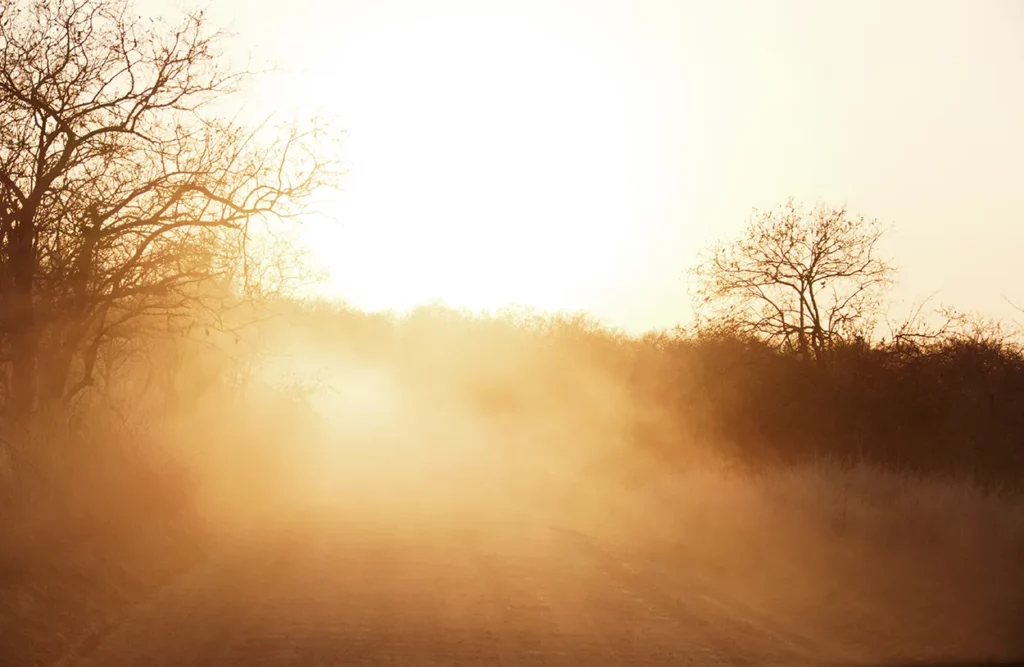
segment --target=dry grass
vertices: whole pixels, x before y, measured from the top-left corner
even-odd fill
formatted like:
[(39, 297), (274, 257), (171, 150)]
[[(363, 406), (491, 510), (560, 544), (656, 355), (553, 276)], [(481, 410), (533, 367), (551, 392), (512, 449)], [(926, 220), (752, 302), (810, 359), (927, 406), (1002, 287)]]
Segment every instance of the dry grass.
[(189, 477), (168, 460), (154, 460), (152, 448), (132, 452), (107, 446), (102, 455), (83, 440), (71, 442), (60, 458), (46, 456), (46, 443), (37, 443), (30, 474), (14, 475), (10, 460), (3, 471), (4, 513), (0, 517), (0, 638), (0, 653), (4, 665), (44, 665), (96, 639), (120, 620), (130, 607), (203, 556), (204, 528), (191, 507)]
[(617, 520), (591, 522), (595, 529), (612, 531), (617, 541), (659, 556), (665, 564), (664, 576), (681, 568), (700, 572), (718, 596), (732, 599), (750, 611), (833, 645), (899, 660), (1021, 659), (1024, 646), (1024, 496), (990, 490), (965, 481), (915, 478), (865, 466), (844, 468), (826, 462), (757, 472), (706, 462), (683, 473), (658, 475), (656, 484), (603, 501)]

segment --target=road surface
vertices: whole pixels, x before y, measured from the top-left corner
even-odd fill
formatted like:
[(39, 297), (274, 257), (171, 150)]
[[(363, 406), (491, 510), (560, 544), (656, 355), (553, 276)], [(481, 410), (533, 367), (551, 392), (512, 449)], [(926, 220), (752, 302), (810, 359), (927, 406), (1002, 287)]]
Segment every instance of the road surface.
[(696, 578), (647, 575), (643, 563), (630, 562), (619, 553), (577, 532), (536, 521), (346, 520), (318, 517), (266, 526), (227, 546), (133, 611), (127, 620), (79, 656), (64, 661), (76, 667), (167, 667), (399, 665), (801, 665), (831, 661), (824, 648), (703, 591)]

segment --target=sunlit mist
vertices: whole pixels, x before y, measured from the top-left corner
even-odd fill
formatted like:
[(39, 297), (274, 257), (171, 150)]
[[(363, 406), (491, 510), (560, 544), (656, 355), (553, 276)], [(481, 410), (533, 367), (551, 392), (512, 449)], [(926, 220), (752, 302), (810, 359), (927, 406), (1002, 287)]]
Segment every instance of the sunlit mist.
[(703, 246), (739, 228), (751, 208), (770, 206), (783, 196), (848, 204), (896, 226), (886, 248), (906, 271), (897, 288), (898, 299), (913, 302), (933, 292), (960, 307), (1012, 315), (1004, 296), (1020, 303), (1011, 249), (1024, 242), (1017, 219), (1024, 202), (1014, 176), (1024, 171), (1024, 135), (1015, 119), (1024, 114), (1024, 99), (1015, 74), (1024, 64), (1021, 11), (1012, 3), (806, 3), (672, 2), (660, 0), (582, 2), (488, 1), (332, 3), (298, 0), (281, 16), (275, 5), (219, 3), (211, 10), (236, 32), (233, 52), (275, 69), (248, 90), (247, 114), (293, 109), (335, 117), (347, 134), (345, 191), (324, 220), (308, 225), (313, 253), (332, 276), (318, 293), (366, 307), (402, 309), (440, 299), (456, 307), (493, 308), (512, 302), (547, 309), (587, 310), (607, 323), (636, 331), (673, 325), (690, 317), (689, 287), (679, 272)]
[(321, 224), (311, 237), (316, 259), (332, 269), (332, 288), (362, 307), (403, 309), (438, 298), (458, 307), (495, 308), (518, 302), (546, 308), (572, 307), (600, 287), (623, 279), (622, 248), (630, 229), (630, 211), (637, 203), (636, 148), (629, 135), (641, 120), (629, 109), (630, 83), (551, 34), (518, 19), (443, 18), (390, 25), (356, 39), (346, 49), (333, 104), (342, 112), (348, 137), (346, 197), (336, 214), (345, 227), (336, 231)]
[(620, 0), (219, 0), (201, 11), (189, 0), (0, 0), (0, 664), (77, 666), (343, 664), (380, 665), (951, 665), (1024, 658), (1024, 449), (1024, 302), (1018, 257), (1024, 244), (1024, 5), (1001, 3)]

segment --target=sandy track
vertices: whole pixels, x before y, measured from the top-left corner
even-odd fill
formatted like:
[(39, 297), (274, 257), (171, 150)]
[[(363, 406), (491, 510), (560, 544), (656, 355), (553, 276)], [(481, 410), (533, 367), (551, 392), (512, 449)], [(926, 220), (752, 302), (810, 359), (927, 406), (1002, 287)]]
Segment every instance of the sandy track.
[(492, 524), (465, 521), (345, 522), (337, 520), (312, 520), (257, 532), (259, 537), (238, 541), (134, 611), (130, 618), (85, 654), (65, 662), (76, 667), (173, 667), (384, 665), (611, 665), (820, 664), (827, 656), (801, 638), (781, 632), (706, 594), (696, 582), (644, 575), (644, 563), (633, 562), (579, 534), (531, 522)]

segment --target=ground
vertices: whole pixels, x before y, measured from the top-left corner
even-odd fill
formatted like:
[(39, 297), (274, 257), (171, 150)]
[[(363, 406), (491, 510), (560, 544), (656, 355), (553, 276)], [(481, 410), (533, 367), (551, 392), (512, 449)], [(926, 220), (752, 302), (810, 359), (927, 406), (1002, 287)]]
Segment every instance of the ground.
[(738, 603), (716, 597), (699, 578), (681, 570), (672, 578), (578, 532), (527, 517), (486, 521), (443, 515), (352, 519), (308, 513), (237, 535), (206, 561), (133, 610), (118, 628), (61, 663), (75, 667), (345, 665), (785, 665), (847, 663), (857, 658), (775, 626)]

